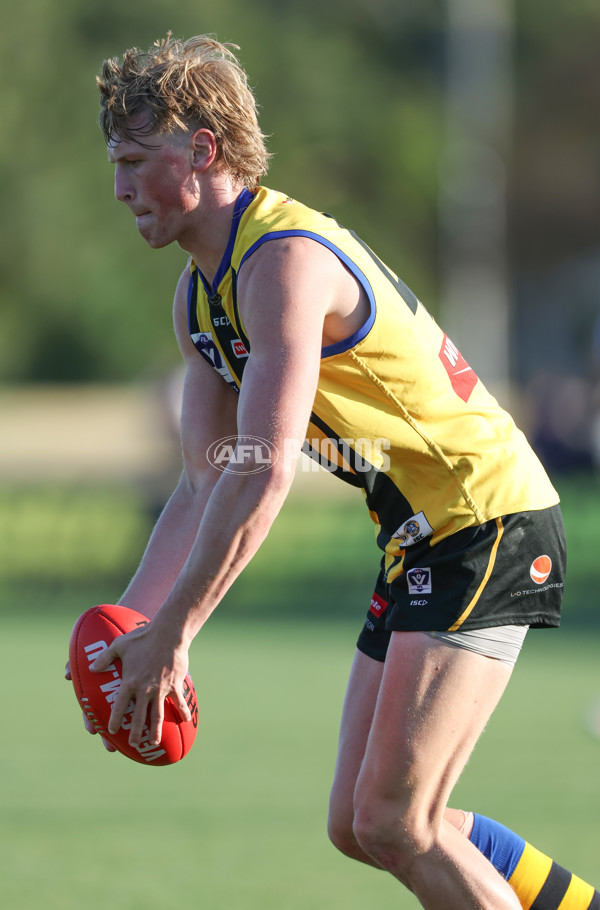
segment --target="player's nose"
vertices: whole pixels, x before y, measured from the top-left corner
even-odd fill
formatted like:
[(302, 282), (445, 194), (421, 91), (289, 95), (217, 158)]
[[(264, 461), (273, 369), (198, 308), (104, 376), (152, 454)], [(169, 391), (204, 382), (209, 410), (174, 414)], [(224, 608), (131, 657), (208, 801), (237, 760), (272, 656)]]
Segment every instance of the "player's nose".
[(116, 200), (128, 203), (133, 199), (133, 188), (130, 181), (125, 173), (117, 167), (115, 171), (114, 188), (114, 193)]

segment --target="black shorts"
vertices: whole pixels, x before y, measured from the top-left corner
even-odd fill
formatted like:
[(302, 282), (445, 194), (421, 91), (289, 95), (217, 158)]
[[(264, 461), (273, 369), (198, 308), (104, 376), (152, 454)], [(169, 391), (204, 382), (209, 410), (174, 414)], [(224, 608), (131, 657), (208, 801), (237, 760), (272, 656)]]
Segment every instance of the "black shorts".
[(566, 567), (566, 545), (561, 511), (559, 505), (543, 510), (516, 513), (491, 520), (482, 525), (461, 530), (432, 547), (427, 539), (405, 549), (401, 564), (394, 563), (394, 579), (387, 582), (383, 559), (366, 621), (357, 643), (358, 649), (377, 660), (384, 660), (392, 631), (462, 631), (509, 625), (529, 626), (533, 628), (554, 627), (559, 625)]

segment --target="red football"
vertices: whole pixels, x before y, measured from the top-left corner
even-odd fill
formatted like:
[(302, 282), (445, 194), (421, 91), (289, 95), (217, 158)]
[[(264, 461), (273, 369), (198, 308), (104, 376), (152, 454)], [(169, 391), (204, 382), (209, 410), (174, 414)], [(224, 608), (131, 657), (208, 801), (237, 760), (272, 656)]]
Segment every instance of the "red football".
[(192, 716), (191, 721), (183, 721), (170, 698), (165, 699), (163, 725), (161, 742), (157, 745), (148, 743), (149, 727), (145, 725), (140, 746), (131, 746), (128, 741), (133, 707), (131, 702), (117, 734), (109, 734), (107, 728), (112, 706), (121, 682), (121, 660), (116, 660), (104, 671), (95, 674), (88, 668), (115, 638), (148, 623), (148, 619), (138, 612), (122, 606), (106, 604), (91, 608), (81, 615), (73, 628), (69, 649), (70, 668), (76, 696), (84, 713), (95, 729), (119, 751), (136, 762), (151, 765), (167, 765), (177, 762), (187, 754), (194, 742), (198, 721), (198, 710), (195, 689), (189, 673), (185, 678), (184, 695)]

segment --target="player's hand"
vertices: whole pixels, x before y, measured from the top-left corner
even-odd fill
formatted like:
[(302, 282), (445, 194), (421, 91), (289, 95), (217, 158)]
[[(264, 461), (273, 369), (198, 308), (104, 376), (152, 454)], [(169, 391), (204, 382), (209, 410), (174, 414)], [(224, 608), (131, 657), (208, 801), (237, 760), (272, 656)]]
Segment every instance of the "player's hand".
[[(97, 732), (88, 719), (83, 713), (82, 716), (83, 722), (87, 732), (96, 736)], [(116, 748), (107, 740), (103, 737), (101, 737), (105, 749), (110, 752), (117, 752)], [(72, 680), (69, 661), (67, 661), (65, 667), (65, 679)]]
[(183, 683), (188, 670), (188, 655), (186, 646), (170, 644), (163, 625), (159, 630), (155, 623), (151, 622), (115, 639), (89, 667), (94, 672), (101, 672), (111, 665), (115, 659), (120, 659), (122, 664), (122, 681), (113, 704), (108, 726), (109, 733), (118, 733), (124, 716), (132, 711), (129, 742), (133, 747), (141, 743), (147, 723), (149, 728), (146, 740), (151, 744), (158, 744), (161, 740), (164, 715), (164, 700), (169, 696), (184, 722), (191, 719), (190, 710), (183, 697)]

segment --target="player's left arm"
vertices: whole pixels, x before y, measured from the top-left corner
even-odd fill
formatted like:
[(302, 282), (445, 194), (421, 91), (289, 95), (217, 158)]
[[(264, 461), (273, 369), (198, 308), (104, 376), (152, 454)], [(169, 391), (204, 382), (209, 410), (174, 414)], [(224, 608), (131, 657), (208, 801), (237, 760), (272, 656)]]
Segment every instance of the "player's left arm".
[(136, 702), (129, 740), (134, 744), (139, 741), (149, 705), (151, 709), (151, 741), (160, 741), (164, 698), (181, 687), (189, 645), (236, 578), (261, 546), (289, 491), (313, 405), (319, 373), (323, 323), (335, 297), (331, 281), (331, 264), (313, 241), (297, 238), (267, 242), (251, 257), (241, 270), (238, 301), (251, 348), (245, 371), (238, 404), (238, 437), (261, 437), (280, 456), (265, 470), (255, 471), (245, 458), (242, 470), (223, 472), (209, 497), (191, 553), (165, 601), (148, 626), (118, 640), (96, 661), (96, 670), (118, 657), (123, 660), (123, 680), (113, 708), (108, 730), (116, 731), (132, 698)]
[(253, 445), (237, 453), (236, 466), (222, 474), (211, 495), (189, 560), (161, 611), (169, 615), (170, 625), (179, 611), (171, 603), (178, 600), (182, 614), (179, 618), (183, 638), (189, 642), (199, 630), (217, 604), (263, 542), (289, 491), (314, 402), (319, 373), (323, 324), (328, 307), (327, 298), (313, 293), (319, 282), (315, 270), (321, 260), (317, 254), (312, 268), (310, 262), (315, 242), (290, 240), (265, 243), (245, 265), (240, 274), (238, 302), (251, 349), (246, 365), (237, 410), (238, 447), (250, 442), (253, 437), (265, 440), (271, 452), (276, 454), (267, 470), (254, 470), (264, 465), (253, 463)]

